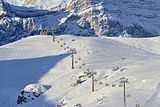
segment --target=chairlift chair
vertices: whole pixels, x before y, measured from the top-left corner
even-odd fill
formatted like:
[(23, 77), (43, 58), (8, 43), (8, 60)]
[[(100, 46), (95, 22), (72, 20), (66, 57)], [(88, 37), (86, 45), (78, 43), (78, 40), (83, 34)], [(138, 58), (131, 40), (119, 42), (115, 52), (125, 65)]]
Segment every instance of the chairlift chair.
[(116, 87), (116, 84), (112, 84), (112, 87)]

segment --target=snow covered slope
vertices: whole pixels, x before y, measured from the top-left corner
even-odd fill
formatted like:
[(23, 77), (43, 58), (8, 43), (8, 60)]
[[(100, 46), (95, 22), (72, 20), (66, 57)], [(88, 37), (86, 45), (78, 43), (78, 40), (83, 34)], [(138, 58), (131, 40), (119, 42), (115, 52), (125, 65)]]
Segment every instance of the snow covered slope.
[(62, 34), (69, 34), (85, 36), (107, 36), (114, 37), (112, 36), (133, 37), (151, 37), (160, 35), (160, 29), (159, 31), (160, 21), (159, 23), (160, 17), (159, 7), (160, 3), (159, 0), (127, 0), (79, 0), (21, 0), (1, 0), (0, 7), (0, 45), (6, 44), (14, 41), (18, 40), (27, 36), (40, 34), (43, 29), (48, 29), (51, 35), (52, 28), (53, 29)]
[(28, 7), (34, 7), (38, 9), (38, 8), (41, 9), (50, 9), (50, 10), (56, 7), (57, 6), (61, 5), (63, 2), (63, 0), (4, 0), (7, 2), (13, 5), (21, 6)]
[[(83, 107), (124, 107), (123, 102), (123, 87), (121, 87), (120, 79), (125, 77), (129, 79), (127, 85), (126, 83), (127, 107), (135, 107), (136, 103), (140, 104), (143, 107), (159, 107), (160, 103), (159, 97), (160, 89), (159, 85), (160, 79), (159, 80), (160, 72), (159, 64), (160, 62), (160, 54), (159, 49), (160, 39), (159, 37), (147, 39), (116, 38), (109, 38), (79, 37), (71, 35), (62, 35), (57, 37), (54, 43), (51, 36), (34, 36), (6, 45), (0, 47), (0, 69), (1, 67), (0, 76), (0, 107), (56, 107), (56, 105), (63, 105), (63, 107), (80, 107), (80, 105)], [(17, 105), (16, 103), (19, 93), (29, 84), (37, 84), (45, 86), (47, 90), (39, 97), (29, 102), (22, 105)], [(95, 75), (95, 92), (91, 92), (91, 78), (85, 77), (81, 83), (78, 83), (77, 80), (80, 76), (84, 75), (84, 72), (87, 72), (87, 69), (91, 69), (95, 72), (97, 72), (97, 75)], [(71, 48), (75, 48), (77, 52), (75, 55), (75, 70), (71, 69), (71, 56), (68, 52)]]

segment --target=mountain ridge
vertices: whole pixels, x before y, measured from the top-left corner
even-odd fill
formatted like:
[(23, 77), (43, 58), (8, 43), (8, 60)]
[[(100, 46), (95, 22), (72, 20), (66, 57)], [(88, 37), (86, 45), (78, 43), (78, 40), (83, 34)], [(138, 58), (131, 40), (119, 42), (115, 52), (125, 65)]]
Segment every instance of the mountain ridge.
[[(123, 1), (115, 0), (71, 0), (66, 3), (66, 1), (57, 1), (56, 3), (52, 1), (45, 1), (47, 2), (37, 0), (33, 2), (31, 1), (24, 0), (20, 2), (13, 3), (13, 0), (7, 0), (5, 1), (6, 5), (2, 4), (4, 0), (0, 0), (1, 4), (0, 8), (1, 12), (0, 25), (0, 46), (17, 40), (27, 36), (40, 34), (43, 29), (47, 29), (51, 32), (48, 34), (53, 34), (51, 29), (55, 29), (61, 34), (70, 34), (84, 36), (94, 36), (125, 37), (141, 38), (150, 37), (160, 36), (160, 29), (159, 31), (160, 22), (157, 20), (160, 20), (160, 15), (159, 8), (160, 2), (156, 0), (147, 0), (149, 1), (137, 0), (134, 1), (130, 0), (121, 0)], [(11, 9), (7, 12), (6, 9)], [(29, 26), (26, 28), (23, 26)]]

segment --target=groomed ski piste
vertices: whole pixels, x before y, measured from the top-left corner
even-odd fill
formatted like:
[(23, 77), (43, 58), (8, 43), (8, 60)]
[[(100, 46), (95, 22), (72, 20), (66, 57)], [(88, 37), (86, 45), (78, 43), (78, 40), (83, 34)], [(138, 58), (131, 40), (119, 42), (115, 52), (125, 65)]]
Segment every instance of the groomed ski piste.
[[(121, 88), (120, 78), (128, 78), (128, 83), (126, 83), (126, 99), (127, 103), (126, 107), (136, 107), (136, 104), (138, 104), (142, 107), (159, 107), (160, 105), (159, 95), (160, 91), (160, 69), (159, 65), (160, 59), (160, 37), (140, 39), (132, 38), (111, 38), (103, 37), (99, 38), (93, 37), (81, 37), (70, 35), (65, 35), (57, 36), (54, 42), (52, 36), (38, 35), (26, 38), (0, 47), (0, 107), (54, 107), (61, 105), (60, 107), (124, 107), (123, 96), (123, 85)], [(33, 100), (26, 103), (21, 104), (17, 104), (17, 100), (18, 96), (23, 89), (30, 84), (36, 84), (44, 86), (46, 89), (41, 95)], [(89, 69), (93, 72), (98, 72), (95, 76), (95, 91), (92, 93), (91, 78), (86, 77), (84, 81), (79, 84), (75, 84), (77, 80), (77, 76), (82, 74)], [(73, 47), (77, 52), (74, 54), (75, 66), (73, 70), (71, 66), (72, 62), (70, 51)], [(31, 86), (34, 89), (35, 88)]]

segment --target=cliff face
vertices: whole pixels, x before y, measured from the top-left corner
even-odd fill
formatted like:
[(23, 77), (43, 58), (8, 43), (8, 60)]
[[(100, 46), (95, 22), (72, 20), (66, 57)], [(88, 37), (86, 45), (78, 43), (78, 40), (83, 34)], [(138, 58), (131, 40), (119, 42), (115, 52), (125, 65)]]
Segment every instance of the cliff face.
[[(58, 27), (58, 20), (65, 15), (64, 12), (60, 11), (62, 7), (59, 6), (59, 1), (58, 3), (53, 6), (55, 6), (53, 9), (52, 2), (54, 1), (50, 2), (50, 6), (47, 7), (48, 2), (37, 1), (31, 2), (33, 0), (24, 0), (17, 2), (19, 1), (11, 0), (0, 0), (0, 45), (2, 45), (18, 40), (27, 36), (29, 36), (39, 34), (42, 30), (42, 29)], [(44, 2), (44, 6), (41, 5)], [(27, 3), (29, 4), (26, 4)]]
[(104, 35), (111, 36), (121, 36), (140, 37), (149, 37), (156, 36), (160, 34), (160, 31), (158, 27), (160, 27), (160, 21), (159, 23), (160, 17), (160, 7), (159, 9), (160, 1), (156, 0), (146, 0), (148, 1), (142, 0), (94, 0), (72, 0), (68, 3), (67, 8), (68, 11), (73, 11), (77, 14), (82, 17), (86, 17), (87, 19), (90, 23), (95, 32), (98, 36)]
[(93, 1), (89, 0), (71, 0), (66, 7), (66, 10), (70, 12), (73, 12), (78, 16), (82, 18), (85, 18), (90, 24), (90, 26), (94, 31), (96, 35), (96, 36), (100, 36), (108, 34), (107, 33), (107, 23), (108, 19), (105, 13), (105, 8), (103, 7), (103, 3), (95, 0), (96, 1), (92, 0)]
[(0, 45), (1, 45), (15, 41), (24, 37), (36, 34), (40, 34), (42, 29), (56, 29), (59, 34), (70, 34), (88, 36), (114, 36), (119, 37), (117, 36), (138, 37), (151, 37), (160, 35), (160, 28), (159, 30), (160, 24), (160, 1), (156, 0), (124, 0), (71, 0), (65, 5), (67, 3), (61, 1), (43, 0), (23, 0), (19, 1), (11, 0), (1, 0), (0, 3)]

